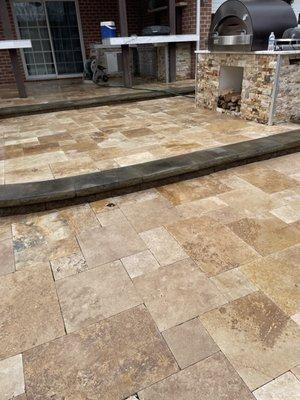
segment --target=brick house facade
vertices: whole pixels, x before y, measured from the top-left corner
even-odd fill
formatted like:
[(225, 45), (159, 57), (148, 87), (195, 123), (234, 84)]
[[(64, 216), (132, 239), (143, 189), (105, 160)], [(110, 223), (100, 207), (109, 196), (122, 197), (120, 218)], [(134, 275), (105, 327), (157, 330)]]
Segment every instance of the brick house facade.
[[(119, 29), (118, 0), (77, 0), (83, 40), (86, 56), (88, 56), (90, 43), (100, 41), (99, 30), (99, 22), (104, 20), (115, 21), (118, 33)], [(127, 11), (129, 35), (134, 34), (140, 34), (143, 27), (157, 23), (157, 17), (153, 14), (147, 13), (147, 0), (127, 0)], [(189, 33), (195, 33), (196, 29), (196, 0), (185, 0), (186, 5), (182, 7), (181, 18), (182, 34)], [(205, 48), (205, 42), (209, 28), (211, 18), (212, 0), (201, 0), (201, 46)], [(10, 59), (8, 51), (0, 51), (0, 84), (11, 83), (15, 81), (12, 72)], [(16, 32), (13, 19), (12, 9), (10, 0), (6, 0), (9, 12), (12, 29), (14, 33), (14, 38), (17, 38)], [(167, 10), (160, 15), (159, 23), (168, 24), (168, 12)], [(0, 40), (4, 40), (3, 30), (0, 22)], [(25, 79), (25, 75), (20, 55), (19, 60)], [(192, 49), (191, 58), (194, 63), (193, 49)]]

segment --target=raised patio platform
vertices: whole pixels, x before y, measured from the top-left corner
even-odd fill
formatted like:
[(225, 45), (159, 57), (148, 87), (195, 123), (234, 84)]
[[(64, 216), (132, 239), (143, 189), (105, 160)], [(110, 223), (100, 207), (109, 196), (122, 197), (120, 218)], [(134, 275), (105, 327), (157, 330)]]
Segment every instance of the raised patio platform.
[(42, 210), (69, 204), (76, 204), (83, 201), (108, 197), (127, 192), (139, 190), (149, 187), (161, 185), (194, 176), (199, 176), (241, 165), (282, 155), (300, 151), (300, 129), (266, 137), (214, 148), (140, 164), (117, 168), (101, 172), (92, 173), (49, 181), (37, 182), (20, 184), (4, 185), (0, 187), (0, 215), (7, 215), (25, 211), (24, 206), (38, 205), (33, 210)]
[(97, 85), (91, 82), (86, 83), (80, 79), (71, 79), (63, 81), (29, 82), (25, 85), (30, 97), (23, 99), (17, 98), (14, 86), (8, 85), (0, 89), (0, 119), (29, 115), (90, 107), (102, 106), (126, 102), (138, 101), (170, 97), (178, 95), (189, 95), (195, 93), (195, 85), (193, 80), (188, 80), (176, 82), (172, 84), (167, 84), (156, 82), (149, 83), (138, 80), (132, 89), (123, 87), (118, 81), (114, 80), (106, 85)]

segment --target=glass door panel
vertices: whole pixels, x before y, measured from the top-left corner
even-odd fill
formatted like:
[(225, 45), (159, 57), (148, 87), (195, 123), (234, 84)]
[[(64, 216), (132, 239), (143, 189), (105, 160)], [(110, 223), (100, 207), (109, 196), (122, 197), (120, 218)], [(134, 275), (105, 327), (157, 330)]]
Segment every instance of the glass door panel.
[(31, 39), (32, 43), (32, 48), (28, 49), (24, 49), (24, 56), (28, 73), (28, 75), (34, 77), (55, 75), (56, 73), (47, 23), (45, 8), (43, 2), (14, 2), (14, 8), (21, 39)]
[(76, 7), (74, 1), (47, 1), (46, 6), (54, 51), (58, 75), (74, 74), (83, 72), (83, 64), (80, 38), (77, 20)]

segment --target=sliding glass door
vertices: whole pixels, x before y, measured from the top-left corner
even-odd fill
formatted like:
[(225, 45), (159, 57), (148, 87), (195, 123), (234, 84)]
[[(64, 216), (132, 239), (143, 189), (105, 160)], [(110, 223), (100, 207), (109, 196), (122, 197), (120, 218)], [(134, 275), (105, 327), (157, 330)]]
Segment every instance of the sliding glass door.
[(83, 63), (81, 43), (75, 1), (70, 0), (64, 1), (48, 0), (34, 1), (22, 1), (16, 0), (14, 3), (14, 10), (17, 26), (21, 39), (31, 39), (32, 43), (32, 49), (24, 49), (24, 64), (25, 62), (28, 77), (35, 78), (48, 78), (77, 75), (82, 73), (83, 69)]

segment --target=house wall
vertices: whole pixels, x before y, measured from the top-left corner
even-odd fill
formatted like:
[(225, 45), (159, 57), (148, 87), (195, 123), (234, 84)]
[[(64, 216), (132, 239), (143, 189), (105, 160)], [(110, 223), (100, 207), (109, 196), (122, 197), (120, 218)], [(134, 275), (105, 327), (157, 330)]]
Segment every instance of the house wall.
[[(86, 55), (88, 58), (90, 51), (90, 43), (100, 40), (99, 26), (101, 21), (108, 21), (112, 20), (116, 22), (117, 32), (119, 32), (118, 0), (78, 0), (78, 4), (82, 29), (83, 39)], [(142, 27), (157, 23), (157, 15), (148, 13), (147, 10), (147, 0), (127, 0), (127, 10), (129, 35), (141, 33)], [(182, 33), (195, 33), (196, 27), (196, 0), (186, 0), (188, 6), (182, 7)], [(209, 28), (211, 17), (211, 6), (212, 0), (201, 0), (201, 38), (202, 48), (205, 48), (205, 43)], [(8, 51), (0, 51), (0, 84), (9, 83), (14, 82)], [(194, 75), (195, 68), (194, 45), (192, 45), (190, 54), (191, 62), (191, 76)], [(14, 26), (12, 12), (9, 0), (6, 0), (8, 5), (12, 28), (14, 33), (14, 38), (17, 38)], [(159, 21), (168, 25), (168, 11), (160, 14)], [(4, 38), (2, 27), (0, 22), (0, 40)], [(22, 72), (23, 68), (20, 55), (19, 60)]]

